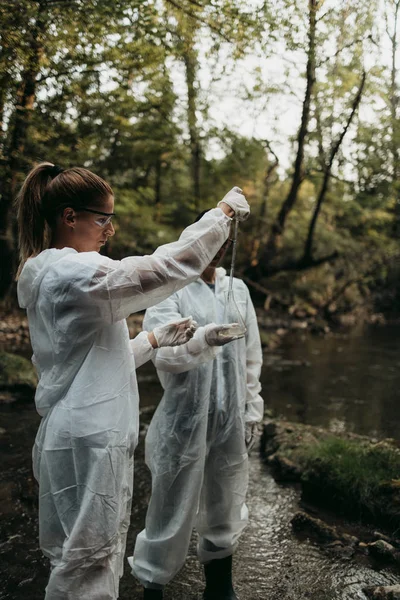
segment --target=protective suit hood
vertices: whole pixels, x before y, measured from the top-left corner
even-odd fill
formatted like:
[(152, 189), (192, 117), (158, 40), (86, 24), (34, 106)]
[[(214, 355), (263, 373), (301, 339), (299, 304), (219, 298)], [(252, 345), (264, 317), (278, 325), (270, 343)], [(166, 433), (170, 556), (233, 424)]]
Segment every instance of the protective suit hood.
[(72, 248), (67, 248), (59, 249), (52, 248), (41, 252), (38, 256), (28, 259), (24, 266), (19, 278), (18, 289), (18, 299), (20, 307), (26, 309), (35, 303), (37, 299), (41, 283), (48, 270), (49, 267), (69, 254), (78, 252)]

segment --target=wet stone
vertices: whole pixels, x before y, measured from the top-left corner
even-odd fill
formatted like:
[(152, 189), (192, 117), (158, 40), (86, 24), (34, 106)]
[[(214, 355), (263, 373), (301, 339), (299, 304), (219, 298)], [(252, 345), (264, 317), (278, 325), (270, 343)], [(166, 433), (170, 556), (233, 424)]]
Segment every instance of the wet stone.
[(274, 454), (267, 459), (267, 464), (271, 466), (274, 471), (274, 475), (277, 481), (293, 482), (300, 481), (302, 473), (298, 466), (294, 462), (289, 459), (278, 454)]
[(400, 549), (400, 540), (392, 538), (387, 535), (386, 535), (380, 531), (375, 531), (374, 530), (373, 535), (375, 541), (382, 540), (386, 541), (387, 542), (393, 546), (399, 549)]
[(363, 590), (367, 597), (373, 600), (400, 600), (400, 583), (399, 585), (374, 587), (370, 586), (364, 588)]
[(370, 554), (375, 557), (380, 559), (389, 560), (400, 564), (400, 552), (391, 544), (386, 541), (381, 539), (375, 542), (368, 544), (368, 549)]
[(336, 527), (332, 527), (320, 519), (311, 516), (304, 512), (300, 511), (294, 515), (291, 521), (292, 526), (295, 531), (301, 531), (309, 533), (312, 535), (317, 537), (321, 542), (335, 543), (336, 547), (340, 544), (348, 546), (354, 546), (359, 543), (357, 538), (348, 534), (339, 532)]
[(264, 427), (263, 429), (265, 437), (268, 438), (275, 437), (277, 434), (277, 428), (278, 430), (277, 424), (273, 421), (268, 421), (264, 423)]

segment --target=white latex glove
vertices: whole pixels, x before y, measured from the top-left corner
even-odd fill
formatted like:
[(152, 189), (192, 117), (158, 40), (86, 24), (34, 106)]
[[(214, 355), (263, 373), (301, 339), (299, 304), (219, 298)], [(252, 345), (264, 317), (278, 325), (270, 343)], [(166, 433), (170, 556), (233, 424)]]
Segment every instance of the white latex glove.
[(243, 221), (247, 219), (250, 213), (250, 207), (244, 195), (242, 190), (238, 187), (233, 187), (224, 197), (218, 204), (218, 206), (223, 202), (230, 206), (230, 208), (235, 212), (234, 218), (238, 218), (238, 221)]
[(205, 327), (205, 340), (209, 346), (222, 346), (230, 342), (244, 337), (245, 333), (242, 332), (240, 327), (238, 323), (234, 323), (218, 325), (211, 323)]
[(249, 454), (253, 448), (255, 444), (257, 439), (258, 427), (258, 423), (251, 423), (251, 422), (245, 424), (245, 442), (248, 455)]
[(178, 346), (187, 343), (193, 336), (198, 326), (191, 316), (154, 328), (153, 333), (158, 347), (173, 346)]

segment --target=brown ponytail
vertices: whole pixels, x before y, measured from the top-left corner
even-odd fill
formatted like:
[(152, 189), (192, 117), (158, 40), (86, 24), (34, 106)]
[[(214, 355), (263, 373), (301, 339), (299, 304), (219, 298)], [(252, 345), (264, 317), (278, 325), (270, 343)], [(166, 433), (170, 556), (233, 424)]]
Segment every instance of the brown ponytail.
[(38, 255), (41, 251), (49, 247), (53, 231), (58, 217), (66, 207), (77, 208), (82, 205), (99, 207), (114, 193), (107, 182), (87, 169), (76, 167), (64, 170), (46, 161), (33, 168), (26, 178), (16, 200), (19, 236), (20, 263), (17, 275), (17, 279), (24, 264), (28, 258)]

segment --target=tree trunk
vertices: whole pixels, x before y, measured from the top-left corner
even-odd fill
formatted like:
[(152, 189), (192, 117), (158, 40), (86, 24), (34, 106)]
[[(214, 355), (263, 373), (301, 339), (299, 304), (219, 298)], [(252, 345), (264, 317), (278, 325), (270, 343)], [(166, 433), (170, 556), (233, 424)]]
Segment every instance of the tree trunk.
[(394, 27), (392, 36), (388, 31), (391, 43), (392, 58), (391, 67), (390, 94), (391, 128), (391, 134), (392, 174), (392, 187), (396, 202), (395, 207), (395, 217), (394, 232), (397, 236), (400, 232), (400, 209), (399, 190), (398, 188), (400, 175), (398, 150), (399, 136), (398, 116), (397, 113), (399, 101), (397, 79), (398, 70), (396, 61), (396, 57), (398, 48), (397, 33), (400, 4), (400, 0), (396, 0), (394, 4)]
[(41, 59), (43, 52), (42, 38), (45, 28), (45, 22), (43, 14), (44, 4), (40, 3), (37, 19), (31, 31), (31, 38), (30, 51), (17, 93), (15, 112), (13, 116), (8, 146), (6, 152), (5, 171), (0, 190), (0, 254), (1, 258), (0, 289), (0, 298), (4, 298), (10, 288), (16, 269), (17, 249), (14, 224), (15, 220), (12, 216), (12, 210), (13, 200), (17, 191), (19, 169), (25, 166), (23, 157), (28, 127), (33, 109), (36, 95), (36, 79), (39, 72)]
[(251, 250), (250, 261), (252, 271), (258, 267), (259, 261), (260, 248), (264, 247), (267, 241), (267, 228), (268, 202), (274, 176), (279, 164), (279, 158), (271, 148), (269, 143), (267, 140), (266, 146), (272, 156), (272, 160), (268, 157), (268, 161), (264, 181), (262, 199), (258, 218), (255, 224), (255, 228), (254, 237)]
[(324, 176), (322, 185), (311, 221), (305, 247), (302, 262), (307, 263), (312, 262), (312, 247), (316, 224), (327, 192), (332, 170), (334, 160), (341, 146), (345, 136), (361, 101), (367, 73), (363, 72), (361, 82), (358, 90), (353, 102), (351, 111), (346, 123), (341, 133), (332, 147), (328, 160), (324, 169)]
[(161, 219), (161, 210), (162, 200), (161, 191), (162, 169), (162, 163), (161, 158), (158, 158), (155, 167), (155, 204), (156, 210), (155, 217), (155, 221), (159, 223)]
[(301, 123), (297, 138), (297, 153), (294, 165), (294, 170), (292, 182), (288, 195), (285, 200), (274, 223), (265, 249), (263, 253), (263, 261), (267, 263), (276, 255), (279, 246), (280, 240), (285, 228), (286, 220), (296, 202), (299, 189), (304, 178), (303, 166), (304, 164), (304, 151), (308, 130), (312, 94), (315, 83), (315, 49), (316, 27), (316, 16), (319, 6), (319, 0), (309, 0), (308, 58), (306, 72), (306, 88), (302, 112)]
[(7, 99), (7, 94), (9, 93), (9, 89), (11, 82), (11, 78), (8, 72), (3, 73), (0, 79), (0, 156), (2, 157), (4, 153), (5, 132), (3, 128), (4, 124), (4, 114), (5, 106)]
[(192, 42), (185, 39), (187, 47), (184, 56), (185, 71), (188, 97), (188, 124), (190, 140), (191, 164), (191, 168), (194, 204), (196, 212), (199, 212), (200, 202), (200, 171), (201, 149), (197, 124), (196, 110), (197, 102), (196, 77), (197, 67), (197, 59), (195, 51), (192, 46)]

